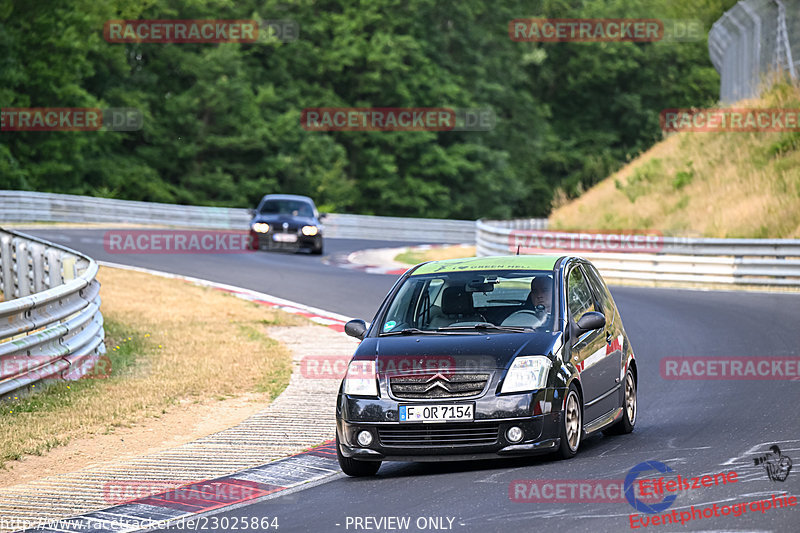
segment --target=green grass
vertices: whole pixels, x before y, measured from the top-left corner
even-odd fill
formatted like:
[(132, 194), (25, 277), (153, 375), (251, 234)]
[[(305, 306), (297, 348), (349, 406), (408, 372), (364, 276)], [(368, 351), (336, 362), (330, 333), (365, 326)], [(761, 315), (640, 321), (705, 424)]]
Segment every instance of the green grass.
[[(5, 431), (13, 431), (16, 422), (23, 419), (29, 420), (33, 417), (66, 410), (74, 407), (78, 399), (84, 401), (89, 397), (100, 396), (101, 390), (108, 382), (124, 380), (143, 355), (153, 350), (146, 333), (136, 331), (118, 322), (105, 318), (104, 325), (106, 336), (107, 355), (111, 363), (110, 372), (107, 378), (81, 379), (77, 381), (53, 381), (47, 384), (34, 384), (27, 390), (0, 403), (0, 427)], [(19, 459), (23, 454), (40, 455), (53, 448), (65, 444), (70, 439), (55, 437), (31, 441), (20, 447), (14, 440), (0, 439), (0, 468), (6, 461)]]
[[(716, 131), (669, 134), (645, 153), (571, 202), (559, 205), (549, 216), (551, 229), (604, 230), (650, 229), (670, 234), (725, 238), (800, 238), (800, 131), (770, 132)], [(734, 104), (733, 108), (774, 109), (796, 109), (800, 107), (800, 86), (780, 82), (760, 98)]]

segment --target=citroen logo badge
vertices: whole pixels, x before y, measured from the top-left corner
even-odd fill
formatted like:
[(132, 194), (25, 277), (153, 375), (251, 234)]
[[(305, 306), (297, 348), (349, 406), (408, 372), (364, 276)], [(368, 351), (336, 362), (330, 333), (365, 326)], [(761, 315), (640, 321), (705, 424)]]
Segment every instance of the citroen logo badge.
[(451, 381), (441, 373), (437, 373), (426, 381), (426, 383), (428, 383), (437, 379), (439, 379), (446, 382), (447, 382)]

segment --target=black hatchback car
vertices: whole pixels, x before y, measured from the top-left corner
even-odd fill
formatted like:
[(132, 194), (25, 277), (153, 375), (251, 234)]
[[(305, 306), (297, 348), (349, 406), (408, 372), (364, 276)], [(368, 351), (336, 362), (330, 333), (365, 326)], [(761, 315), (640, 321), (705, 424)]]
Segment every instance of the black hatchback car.
[(300, 249), (307, 249), (313, 254), (322, 254), (324, 250), (321, 219), (325, 216), (320, 215), (312, 199), (306, 196), (273, 194), (264, 196), (255, 210), (251, 210), (250, 236), (260, 249), (296, 251)]
[(386, 298), (368, 329), (363, 319), (347, 322), (346, 333), (362, 340), (351, 361), (337, 397), (337, 454), (342, 471), (351, 476), (374, 475), (384, 460), (407, 461), (465, 460), (528, 455), (554, 452), (566, 459), (575, 455), (584, 436), (597, 432), (631, 433), (636, 420), (637, 371), (635, 358), (612, 296), (594, 266), (582, 257), (512, 256), (435, 261), (416, 266), (401, 277)]

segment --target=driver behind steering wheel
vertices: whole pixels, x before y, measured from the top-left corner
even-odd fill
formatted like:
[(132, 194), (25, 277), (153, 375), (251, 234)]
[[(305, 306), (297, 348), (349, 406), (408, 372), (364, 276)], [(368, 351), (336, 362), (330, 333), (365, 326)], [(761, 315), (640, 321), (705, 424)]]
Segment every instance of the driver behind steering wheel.
[(552, 310), (551, 308), (552, 304), (553, 286), (552, 280), (548, 277), (537, 277), (532, 279), (531, 284), (531, 291), (529, 297), (530, 302), (533, 306), (534, 312), (539, 316), (543, 317), (550, 314)]
[(532, 279), (530, 286), (531, 291), (522, 309), (513, 313), (503, 320), (502, 325), (509, 326), (518, 326), (539, 327), (549, 322), (552, 310), (553, 288), (553, 279), (547, 276), (540, 276)]

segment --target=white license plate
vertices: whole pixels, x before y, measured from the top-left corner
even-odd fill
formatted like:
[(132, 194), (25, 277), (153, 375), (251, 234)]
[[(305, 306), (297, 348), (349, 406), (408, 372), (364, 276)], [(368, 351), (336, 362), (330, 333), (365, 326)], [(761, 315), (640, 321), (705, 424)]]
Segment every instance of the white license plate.
[(403, 405), (399, 406), (399, 422), (437, 422), (460, 421), (472, 421), (474, 417), (474, 404), (438, 404), (436, 405)]
[(273, 240), (277, 242), (292, 243), (297, 241), (297, 235), (293, 234), (284, 234), (278, 233), (273, 235)]

